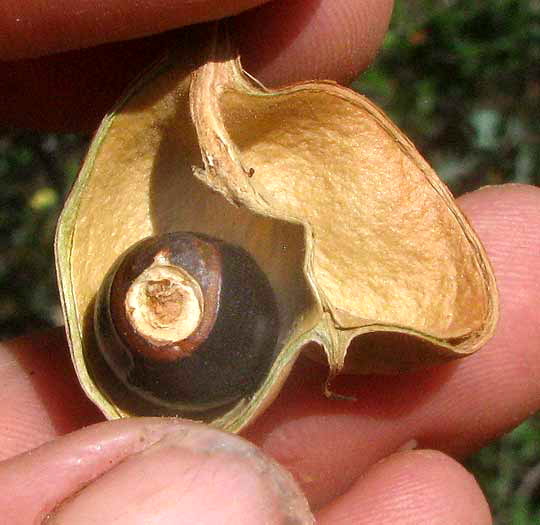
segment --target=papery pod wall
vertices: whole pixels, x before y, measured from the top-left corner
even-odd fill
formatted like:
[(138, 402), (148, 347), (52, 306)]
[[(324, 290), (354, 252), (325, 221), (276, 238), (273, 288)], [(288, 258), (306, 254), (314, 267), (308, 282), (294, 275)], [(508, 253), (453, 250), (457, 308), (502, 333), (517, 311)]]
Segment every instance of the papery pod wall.
[[(493, 333), (498, 313), (497, 291), (491, 267), (482, 246), (447, 189), (407, 139), (372, 103), (354, 92), (330, 82), (305, 83), (269, 91), (245, 74), (222, 26), (211, 25), (184, 32), (184, 41), (141, 77), (100, 126), (60, 220), (57, 236), (57, 260), (60, 286), (73, 361), (84, 390), (109, 418), (131, 415), (179, 414), (237, 432), (252, 420), (275, 398), (296, 358), (310, 340), (323, 349), (313, 357), (328, 359), (330, 378), (341, 371), (396, 373), (467, 355), (481, 347)], [(93, 322), (94, 301), (101, 282), (124, 251), (144, 237), (177, 230), (199, 232), (239, 245), (250, 253), (267, 276), (277, 298), (281, 326), (272, 366), (255, 392), (223, 407), (200, 413), (166, 404), (159, 407), (133, 395), (113, 378), (105, 362), (96, 349)]]

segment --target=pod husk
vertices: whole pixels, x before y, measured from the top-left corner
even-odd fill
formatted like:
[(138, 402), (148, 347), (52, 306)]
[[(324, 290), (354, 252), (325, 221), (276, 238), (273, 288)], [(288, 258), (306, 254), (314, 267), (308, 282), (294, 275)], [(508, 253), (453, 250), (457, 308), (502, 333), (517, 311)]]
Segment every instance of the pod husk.
[[(83, 389), (109, 419), (134, 415), (177, 415), (199, 419), (231, 431), (239, 431), (261, 413), (276, 396), (300, 352), (308, 346), (313, 357), (327, 359), (330, 378), (339, 373), (398, 373), (469, 355), (481, 347), (494, 333), (499, 310), (495, 278), (483, 247), (447, 189), (409, 141), (378, 108), (359, 94), (330, 82), (303, 83), (277, 90), (266, 89), (244, 72), (221, 24), (186, 30), (180, 43), (136, 82), (100, 125), (59, 222), (56, 243), (57, 269), (72, 358)], [(156, 406), (134, 396), (114, 379), (96, 348), (92, 319), (95, 297), (101, 283), (122, 253), (142, 238), (177, 229), (205, 233), (242, 246), (258, 261), (276, 293), (280, 315), (279, 343), (270, 372), (256, 392), (228, 406), (199, 414), (169, 406)]]

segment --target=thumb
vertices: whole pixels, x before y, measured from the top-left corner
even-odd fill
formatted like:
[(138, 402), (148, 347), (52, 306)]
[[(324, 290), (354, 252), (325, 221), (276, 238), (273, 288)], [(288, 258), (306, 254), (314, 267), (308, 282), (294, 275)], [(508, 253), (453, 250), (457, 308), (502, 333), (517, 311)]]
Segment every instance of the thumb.
[(178, 420), (150, 418), (135, 418), (91, 426), (44, 445), (37, 449), (0, 463), (0, 507), (7, 523), (18, 525), (43, 522), (49, 525), (111, 523), (119, 525), (195, 523), (200, 524), (287, 523), (310, 524), (314, 522), (305, 499), (289, 474), (247, 441), (200, 424)]

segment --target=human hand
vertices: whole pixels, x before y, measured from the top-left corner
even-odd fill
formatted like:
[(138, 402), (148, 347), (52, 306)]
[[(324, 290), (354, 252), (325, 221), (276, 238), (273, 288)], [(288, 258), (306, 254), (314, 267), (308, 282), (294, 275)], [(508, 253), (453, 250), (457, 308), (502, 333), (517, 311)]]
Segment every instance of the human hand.
[[(395, 452), (415, 439), (420, 449), (434, 448), (458, 458), (471, 452), (495, 436), (517, 424), (540, 406), (539, 326), (538, 321), (540, 266), (539, 262), (540, 190), (514, 186), (484, 190), (464, 197), (460, 203), (478, 231), (494, 263), (501, 294), (501, 321), (496, 337), (485, 349), (467, 360), (428, 371), (392, 378), (369, 377), (343, 378), (335, 388), (358, 397), (357, 403), (328, 401), (320, 394), (325, 370), (302, 360), (278, 400), (245, 435), (295, 474), (311, 502), (320, 523), (489, 523), (488, 509), (475, 482), (456, 462), (439, 452)], [(173, 523), (179, 520), (192, 523), (257, 523), (253, 509), (271, 508), (274, 495), (267, 485), (257, 485), (257, 469), (246, 460), (241, 471), (217, 456), (203, 459), (184, 446), (185, 430), (165, 420), (135, 420), (104, 424), (59, 440), (30, 455), (14, 457), (0, 465), (0, 482), (4, 490), (0, 503), (12, 523), (33, 523), (39, 511), (68, 497), (101, 473), (108, 472), (64, 506), (81, 523), (99, 518), (103, 523), (111, 522), (116, 511), (128, 523)], [(3, 404), (1, 448), (5, 459), (101, 418), (83, 397), (73, 377), (63, 336), (57, 331), (4, 344), (0, 355)], [(215, 503), (221, 513), (217, 519), (207, 512), (209, 503)], [(244, 507), (240, 511), (231, 504), (237, 498)], [(113, 489), (115, 504), (105, 498)], [(314, 65), (303, 59), (301, 66)], [(142, 480), (134, 489), (134, 479)], [(204, 487), (203, 494), (194, 489)]]
[[(170, 44), (178, 40), (176, 28), (237, 13), (262, 4), (267, 0), (142, 0), (135, 3), (122, 0), (103, 2), (89, 2), (82, 0), (59, 0), (45, 4), (32, 0), (4, 0), (0, 5), (0, 113), (3, 123), (26, 128), (68, 131), (92, 131), (128, 84)], [(236, 17), (235, 32), (245, 69), (269, 86), (316, 78), (332, 79), (345, 83), (353, 79), (374, 57), (385, 33), (392, 8), (392, 0), (278, 0)]]

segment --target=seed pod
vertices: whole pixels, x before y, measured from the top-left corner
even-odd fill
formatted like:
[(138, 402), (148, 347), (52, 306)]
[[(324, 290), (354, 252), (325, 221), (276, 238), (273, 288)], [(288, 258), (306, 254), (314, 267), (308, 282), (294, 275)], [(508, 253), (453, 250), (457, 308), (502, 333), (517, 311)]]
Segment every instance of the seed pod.
[[(57, 266), (71, 350), (78, 376), (87, 394), (109, 418), (131, 415), (176, 414), (203, 420), (236, 432), (259, 415), (277, 394), (298, 355), (309, 341), (317, 342), (333, 376), (344, 370), (355, 373), (397, 373), (468, 355), (482, 346), (493, 334), (498, 313), (498, 300), (494, 276), (483, 248), (449, 192), (403, 134), (372, 103), (356, 93), (330, 82), (304, 83), (272, 92), (245, 75), (222, 30), (205, 27), (186, 31), (184, 46), (170, 53), (135, 84), (99, 128), (61, 218), (57, 235)], [(118, 257), (143, 239), (175, 231), (197, 232), (242, 248), (263, 272), (275, 297), (279, 323), (268, 369), (253, 388), (239, 391), (221, 403), (174, 400), (177, 406), (155, 404), (152, 395), (138, 395), (114, 374), (98, 349), (93, 318), (95, 297)]]

